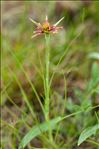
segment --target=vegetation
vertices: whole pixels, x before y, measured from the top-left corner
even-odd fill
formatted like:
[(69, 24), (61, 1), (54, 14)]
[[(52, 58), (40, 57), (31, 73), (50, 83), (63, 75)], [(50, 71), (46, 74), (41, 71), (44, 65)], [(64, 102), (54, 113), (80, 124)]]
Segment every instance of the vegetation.
[[(36, 149), (40, 148), (45, 149), (99, 149), (99, 11), (99, 1), (90, 2), (92, 1), (57, 1), (20, 1), (1, 1), (2, 13), (2, 18), (1, 43), (2, 48), (1, 57), (1, 109), (2, 107), (1, 116), (1, 149)], [(60, 22), (59, 26), (63, 26), (63, 29), (56, 34), (50, 34), (50, 43), (49, 38), (46, 33), (31, 39), (35, 30), (36, 26), (30, 22), (29, 18), (41, 23), (43, 23), (47, 14), (51, 24), (53, 24), (63, 17), (65, 18)]]

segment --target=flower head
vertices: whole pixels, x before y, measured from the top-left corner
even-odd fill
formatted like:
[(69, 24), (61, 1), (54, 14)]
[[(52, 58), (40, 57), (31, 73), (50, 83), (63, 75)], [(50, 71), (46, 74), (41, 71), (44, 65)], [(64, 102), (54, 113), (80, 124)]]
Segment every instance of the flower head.
[(37, 27), (35, 31), (32, 33), (34, 33), (32, 37), (33, 39), (35, 37), (43, 34), (56, 33), (59, 31), (57, 30), (64, 28), (61, 26), (62, 27), (57, 27), (57, 26), (64, 18), (65, 17), (62, 18), (57, 22), (53, 25), (50, 25), (49, 21), (48, 23), (48, 17), (46, 16), (45, 22), (41, 25), (42, 24), (38, 23), (32, 19), (30, 18), (29, 18), (31, 22), (35, 24)]

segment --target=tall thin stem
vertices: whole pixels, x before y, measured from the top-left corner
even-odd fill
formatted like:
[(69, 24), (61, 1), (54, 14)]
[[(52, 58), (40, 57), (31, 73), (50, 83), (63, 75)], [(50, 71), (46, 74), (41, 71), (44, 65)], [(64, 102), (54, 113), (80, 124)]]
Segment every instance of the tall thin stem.
[(45, 34), (46, 48), (45, 63), (45, 80), (44, 84), (45, 94), (45, 118), (48, 123), (49, 129), (49, 138), (52, 143), (53, 143), (53, 139), (52, 132), (49, 121), (50, 121), (49, 116), (49, 112), (50, 98), (50, 87), (49, 76), (49, 72), (50, 58), (50, 35), (49, 34)]
[(50, 98), (49, 100), (50, 96), (50, 91), (49, 78), (49, 67), (50, 53), (50, 45), (49, 47), (50, 41), (50, 35), (49, 34), (45, 34), (46, 48), (45, 62), (45, 119), (48, 120), (49, 120), (49, 106), (50, 100), (49, 102)]

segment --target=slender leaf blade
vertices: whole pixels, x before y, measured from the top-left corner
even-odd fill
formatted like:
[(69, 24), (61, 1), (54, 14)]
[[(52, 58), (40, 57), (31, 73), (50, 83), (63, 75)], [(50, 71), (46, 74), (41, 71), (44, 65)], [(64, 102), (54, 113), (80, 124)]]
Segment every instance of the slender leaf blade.
[(85, 140), (93, 135), (95, 135), (97, 130), (99, 130), (99, 124), (94, 125), (96, 126), (89, 127), (84, 130), (81, 134), (78, 140), (78, 146), (85, 141)]
[(31, 140), (44, 132), (46, 132), (49, 128), (50, 126), (52, 130), (53, 129), (54, 129), (56, 124), (61, 121), (61, 117), (56, 117), (58, 118), (55, 118), (49, 121), (50, 122), (45, 122), (39, 125), (37, 125), (32, 128), (31, 129), (24, 137), (21, 142), (19, 146), (19, 149), (21, 149), (25, 147)]

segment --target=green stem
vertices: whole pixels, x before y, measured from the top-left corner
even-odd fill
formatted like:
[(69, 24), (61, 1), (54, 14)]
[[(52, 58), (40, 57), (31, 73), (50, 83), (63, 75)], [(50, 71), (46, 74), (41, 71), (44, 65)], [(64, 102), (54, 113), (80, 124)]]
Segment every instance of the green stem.
[(48, 123), (49, 127), (49, 138), (52, 143), (53, 143), (53, 139), (52, 132), (49, 121), (49, 112), (50, 98), (50, 89), (49, 76), (49, 72), (50, 58), (50, 35), (49, 34), (45, 34), (46, 48), (45, 63), (45, 80), (44, 84), (45, 94), (45, 118)]
[(49, 104), (50, 100), (49, 102), (50, 91), (49, 80), (49, 66), (50, 52), (50, 45), (49, 47), (50, 39), (50, 35), (49, 34), (45, 34), (46, 47), (46, 51), (45, 64), (45, 119), (48, 120), (49, 120)]
[(93, 140), (89, 139), (87, 140), (86, 141), (91, 143), (97, 146), (99, 146), (99, 143)]

